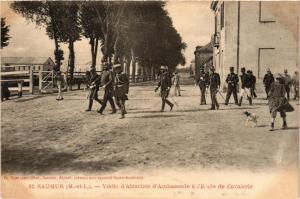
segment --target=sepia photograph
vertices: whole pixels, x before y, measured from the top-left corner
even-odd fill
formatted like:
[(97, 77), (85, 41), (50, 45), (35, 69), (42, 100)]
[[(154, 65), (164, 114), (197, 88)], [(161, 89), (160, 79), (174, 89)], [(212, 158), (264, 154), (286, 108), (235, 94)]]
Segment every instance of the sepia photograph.
[(299, 44), (299, 1), (175, 1), (54, 1), (1, 1), (1, 186), (0, 197), (4, 199), (151, 199), (297, 199), (299, 187)]

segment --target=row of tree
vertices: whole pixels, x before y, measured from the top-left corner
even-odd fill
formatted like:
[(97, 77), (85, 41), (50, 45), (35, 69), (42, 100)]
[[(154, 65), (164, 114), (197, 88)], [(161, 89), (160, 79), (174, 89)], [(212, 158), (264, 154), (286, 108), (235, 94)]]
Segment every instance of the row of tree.
[[(142, 67), (144, 75), (155, 74), (161, 65), (167, 65), (171, 70), (176, 68), (178, 64), (185, 64), (185, 58), (182, 53), (186, 46), (181, 37), (173, 26), (172, 21), (165, 9), (163, 2), (138, 2), (94, 1), (76, 2), (72, 1), (17, 1), (11, 4), (11, 7), (15, 12), (20, 14), (28, 20), (34, 22), (38, 26), (45, 27), (48, 37), (54, 40), (55, 46), (54, 52), (57, 70), (60, 70), (61, 62), (63, 58), (63, 53), (60, 47), (60, 43), (67, 43), (69, 48), (68, 67), (71, 81), (72, 81), (75, 64), (74, 42), (80, 40), (82, 36), (88, 39), (90, 45), (92, 62), (91, 67), (95, 67), (98, 51), (101, 50), (102, 57), (101, 62), (117, 63), (121, 63), (124, 67), (127, 73), (131, 73), (134, 81), (136, 72), (136, 62)], [(128, 70), (132, 64), (132, 71)]]

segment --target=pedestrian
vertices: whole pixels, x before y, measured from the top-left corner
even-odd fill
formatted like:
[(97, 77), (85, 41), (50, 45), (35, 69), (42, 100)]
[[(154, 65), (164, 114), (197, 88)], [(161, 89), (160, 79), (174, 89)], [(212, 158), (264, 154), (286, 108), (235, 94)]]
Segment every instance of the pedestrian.
[(126, 118), (125, 117), (126, 112), (127, 114), (125, 107), (125, 101), (128, 100), (128, 96), (127, 96), (129, 89), (129, 82), (128, 78), (126, 74), (122, 72), (121, 64), (115, 64), (113, 67), (116, 74), (115, 73), (114, 84), (114, 92), (115, 100), (117, 105), (120, 109), (121, 111), (121, 115), (120, 119)]
[(174, 86), (174, 94), (176, 97), (178, 92), (178, 96), (181, 96), (180, 89), (180, 74), (179, 76), (177, 69), (174, 73), (174, 75), (172, 79), (172, 82)]
[(62, 71), (57, 71), (56, 78), (55, 76), (56, 82), (56, 84), (58, 88), (58, 95), (56, 99), (56, 100), (60, 101), (58, 100), (63, 100), (64, 98), (63, 99), (62, 88), (62, 84), (64, 80), (62, 75), (61, 72)]
[(265, 91), (267, 96), (266, 99), (270, 98), (269, 97), (268, 95), (271, 85), (274, 81), (274, 77), (270, 69), (271, 68), (267, 68), (267, 70), (265, 71), (267, 71), (263, 79), (264, 87), (265, 87)]
[(288, 71), (286, 68), (284, 71), (284, 77), (283, 75), (284, 79), (284, 83), (287, 95), (287, 100), (290, 100), (290, 90), (292, 83), (292, 79), (290, 75), (289, 76)]
[(10, 93), (9, 89), (8, 84), (7, 82), (1, 82), (1, 101), (4, 101), (4, 99), (6, 100), (10, 100), (9, 97), (10, 97)]
[(231, 93), (233, 95), (234, 99), (236, 105), (238, 105), (237, 89), (239, 80), (238, 75), (234, 73), (234, 67), (230, 67), (230, 72), (227, 77), (226, 79), (226, 83), (228, 84), (227, 94), (225, 102), (225, 105), (228, 105), (230, 97), (231, 97)]
[(246, 72), (246, 70), (243, 66), (243, 68), (241, 68), (241, 72), (242, 74), (240, 75), (241, 83), (240, 98), (239, 102), (239, 106), (243, 105), (242, 104), (242, 102), (244, 95), (246, 95), (249, 101), (249, 104), (252, 105), (251, 89), (252, 85), (252, 81), (250, 77)]
[(89, 75), (86, 77), (90, 79), (87, 79), (89, 85), (89, 89), (90, 89), (88, 97), (89, 101), (88, 109), (86, 109), (87, 112), (92, 110), (93, 101), (95, 101), (102, 105), (102, 101), (98, 98), (98, 94), (101, 78), (101, 76), (96, 73), (96, 71), (95, 67), (92, 67), (89, 73), (86, 73)]
[(109, 102), (111, 106), (112, 110), (111, 114), (112, 114), (116, 113), (116, 109), (113, 98), (113, 82), (114, 80), (113, 73), (110, 69), (110, 67), (108, 63), (104, 62), (103, 65), (103, 70), (104, 70), (101, 77), (101, 85), (104, 90), (103, 102), (101, 107), (98, 111), (98, 113), (103, 114), (104, 109), (106, 108), (107, 102)]
[(215, 72), (215, 68), (213, 67), (211, 67), (211, 71), (209, 84), (210, 90), (211, 100), (211, 104), (212, 102), (210, 110), (212, 110), (219, 109), (219, 105), (216, 96), (219, 91), (220, 85), (220, 76), (219, 74)]
[(199, 86), (201, 95), (200, 98), (200, 105), (206, 105), (206, 91), (209, 84), (209, 73), (208, 71), (204, 72), (202, 69), (202, 72), (201, 70), (198, 78), (197, 79), (197, 83), (195, 83)]
[(295, 71), (294, 75), (292, 79), (292, 84), (294, 88), (294, 98), (292, 99), (296, 100), (299, 99), (299, 75), (298, 71)]
[(161, 72), (159, 80), (158, 85), (155, 90), (156, 93), (159, 88), (160, 88), (160, 94), (162, 101), (161, 112), (165, 111), (164, 110), (165, 104), (166, 102), (170, 107), (170, 112), (173, 108), (174, 104), (170, 102), (167, 98), (168, 98), (169, 94), (172, 84), (170, 74), (169, 75), (167, 66), (161, 66), (160, 71)]
[(252, 83), (251, 90), (251, 96), (253, 99), (257, 98), (257, 95), (255, 91), (256, 91), (256, 76), (254, 76), (252, 70), (248, 70), (247, 73), (250, 77)]
[(269, 108), (272, 120), (271, 121), (271, 127), (270, 131), (274, 131), (274, 124), (277, 113), (278, 111), (283, 121), (282, 129), (287, 129), (286, 112), (292, 112), (294, 109), (289, 103), (285, 95), (286, 94), (284, 77), (277, 73), (275, 82), (272, 83), (270, 88), (269, 95)]

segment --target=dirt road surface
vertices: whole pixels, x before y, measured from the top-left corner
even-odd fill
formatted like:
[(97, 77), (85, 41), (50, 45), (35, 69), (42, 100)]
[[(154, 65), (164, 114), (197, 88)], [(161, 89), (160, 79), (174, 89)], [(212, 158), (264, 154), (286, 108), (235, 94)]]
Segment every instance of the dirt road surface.
[[(296, 162), (298, 153), (298, 106), (295, 101), (290, 102), (296, 108), (294, 112), (288, 114), (288, 130), (280, 130), (282, 122), (278, 115), (276, 122), (276, 131), (269, 132), (270, 119), (266, 100), (262, 100), (264, 93), (259, 93), (259, 99), (254, 99), (254, 106), (249, 106), (246, 100), (241, 108), (233, 104), (224, 105), (224, 101), (219, 95), (220, 110), (209, 111), (210, 105), (199, 106), (199, 88), (192, 85), (182, 85), (182, 97), (171, 97), (177, 104), (171, 113), (166, 105), (166, 112), (159, 112), (161, 101), (157, 93), (153, 91), (155, 87), (154, 83), (136, 84), (130, 88), (129, 101), (127, 101), (127, 114), (125, 119), (119, 120), (120, 114), (111, 114), (109, 104), (102, 116), (95, 111), (100, 105), (94, 104), (92, 112), (83, 112), (87, 107), (86, 93), (82, 90), (65, 93), (63, 101), (55, 101), (56, 94), (27, 96), (1, 103), (2, 123), (1, 131), (2, 141), (1, 149), (2, 153), (2, 172), (7, 173), (39, 174), (64, 173), (68, 172), (99, 173), (111, 172), (127, 168), (141, 170), (149, 168), (188, 168), (225, 169), (261, 171), (286, 167)], [(245, 127), (246, 117), (241, 113), (246, 110), (259, 116), (258, 127)], [(100, 90), (99, 96), (103, 95)]]

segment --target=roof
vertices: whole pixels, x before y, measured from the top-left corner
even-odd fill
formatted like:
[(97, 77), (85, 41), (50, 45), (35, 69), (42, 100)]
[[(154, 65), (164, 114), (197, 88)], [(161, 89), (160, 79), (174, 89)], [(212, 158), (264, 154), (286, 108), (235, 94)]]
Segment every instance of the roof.
[(194, 54), (197, 52), (212, 53), (213, 51), (213, 47), (212, 42), (210, 42), (204, 46), (197, 46), (195, 51)]
[(54, 64), (53, 60), (49, 57), (2, 57), (1, 59), (1, 63), (2, 65), (9, 64), (29, 64), (43, 64), (50, 59), (53, 64)]

